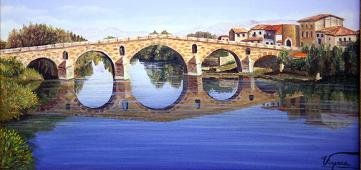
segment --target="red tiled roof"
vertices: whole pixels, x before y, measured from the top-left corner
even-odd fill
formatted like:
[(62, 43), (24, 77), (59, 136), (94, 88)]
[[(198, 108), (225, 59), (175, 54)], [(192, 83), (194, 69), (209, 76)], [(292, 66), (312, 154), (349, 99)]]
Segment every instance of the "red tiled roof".
[(298, 51), (300, 52), (294, 52), (289, 55), (294, 58), (302, 59), (307, 57), (307, 53), (302, 52)]
[(334, 17), (339, 19), (344, 20), (343, 18), (330, 14), (321, 14), (317, 15), (305, 18), (298, 20), (298, 22), (306, 22), (313, 21), (317, 21), (326, 17)]
[(257, 41), (261, 41), (264, 39), (261, 37), (252, 37), (242, 40), (244, 42)]
[(317, 31), (315, 32), (320, 32), (326, 34), (326, 35), (339, 36), (352, 35), (356, 35), (357, 33), (357, 32), (347, 28), (340, 26), (333, 26), (335, 27), (331, 27), (325, 28)]
[(247, 30), (243, 28), (238, 27), (236, 28), (231, 28), (231, 30), (232, 30), (236, 33), (244, 33), (249, 32)]
[(261, 25), (257, 25), (251, 28), (251, 30), (262, 30), (275, 31), (277, 35), (278, 34), (282, 34), (282, 31), (283, 27), (280, 23), (280, 25), (273, 25), (259, 24)]

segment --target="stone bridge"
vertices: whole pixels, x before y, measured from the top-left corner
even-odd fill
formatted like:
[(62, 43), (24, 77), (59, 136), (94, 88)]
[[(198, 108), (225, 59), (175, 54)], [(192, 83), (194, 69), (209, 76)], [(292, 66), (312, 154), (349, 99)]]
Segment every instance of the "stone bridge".
[(188, 75), (202, 75), (201, 65), (204, 59), (213, 52), (220, 49), (226, 50), (234, 55), (238, 66), (239, 71), (253, 72), (253, 65), (260, 59), (271, 56), (277, 56), (281, 50), (297, 50), (296, 48), (292, 48), (285, 46), (268, 45), (256, 43), (224, 41), (220, 40), (189, 37), (181, 37), (169, 35), (156, 35), (152, 36), (120, 39), (118, 38), (98, 41), (96, 42), (79, 42), (54, 44), (41, 46), (17, 48), (11, 49), (0, 50), (0, 56), (3, 58), (16, 57), (26, 66), (32, 61), (42, 58), (51, 60), (55, 67), (59, 78), (67, 80), (74, 78), (75, 63), (81, 55), (89, 51), (97, 51), (106, 54), (112, 62), (115, 72), (114, 74), (116, 79), (129, 79), (128, 71), (131, 59), (136, 53), (145, 48), (154, 45), (164, 45), (174, 50), (180, 54), (186, 66)]

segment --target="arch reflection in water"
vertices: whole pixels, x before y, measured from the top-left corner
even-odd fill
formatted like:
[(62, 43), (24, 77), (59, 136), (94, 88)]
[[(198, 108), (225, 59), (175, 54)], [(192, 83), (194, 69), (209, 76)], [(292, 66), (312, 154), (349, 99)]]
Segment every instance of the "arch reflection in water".
[(184, 93), (186, 85), (184, 85), (183, 71), (179, 64), (162, 62), (141, 62), (138, 60), (134, 60), (132, 64), (130, 71), (131, 83), (132, 94), (139, 103), (144, 106), (151, 109), (158, 110), (168, 109), (174, 106), (182, 97)]
[(113, 67), (109, 58), (99, 52), (88, 52), (79, 57), (76, 66), (76, 78), (74, 87), (77, 98), (82, 105), (91, 108), (98, 108), (103, 106), (110, 101), (112, 96), (114, 87), (113, 78)]
[(240, 79), (238, 78), (216, 78), (212, 77), (210, 78), (203, 78), (202, 81), (204, 91), (211, 97), (216, 100), (223, 101), (231, 100), (238, 96), (238, 95), (241, 90), (241, 86)]
[(271, 80), (263, 79), (257, 79), (255, 82), (255, 83), (257, 87), (258, 88), (263, 92), (267, 93), (268, 94), (272, 94), (276, 93), (278, 89), (277, 86), (276, 82)]

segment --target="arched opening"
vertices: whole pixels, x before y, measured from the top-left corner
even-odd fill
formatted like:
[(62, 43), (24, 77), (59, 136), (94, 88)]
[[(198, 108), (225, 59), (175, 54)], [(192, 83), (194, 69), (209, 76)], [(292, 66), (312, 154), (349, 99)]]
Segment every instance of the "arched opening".
[(266, 55), (268, 56), (264, 56), (257, 60), (254, 64), (254, 71), (260, 73), (270, 73), (279, 71), (279, 65), (277, 60), (277, 56), (271, 55)]
[(145, 48), (136, 53), (130, 60), (131, 65), (129, 70), (129, 74), (131, 82), (131, 88), (132, 94), (141, 105), (152, 110), (166, 110), (171, 108), (181, 100), (185, 92), (186, 87), (186, 78), (182, 75), (187, 72), (187, 68), (182, 56), (178, 52), (167, 46), (159, 45), (153, 45)]
[(194, 44), (192, 46), (192, 52), (193, 54), (197, 53), (197, 46), (198, 45)]
[(230, 73), (241, 72), (242, 70), (241, 63), (238, 56), (234, 53), (231, 51), (223, 49), (219, 49), (215, 51), (214, 51), (202, 61), (202, 71), (206, 73), (223, 73), (227, 72)]
[(29, 63), (27, 67), (30, 68), (32, 68), (39, 72), (43, 77), (43, 78), (47, 80), (52, 79), (58, 79), (58, 70), (56, 64), (51, 60), (47, 58), (39, 58), (35, 60), (34, 60)]
[(108, 55), (103, 52), (97, 51), (89, 51), (79, 56), (75, 64), (75, 73), (74, 71), (75, 79), (75, 83), (74, 87), (77, 98), (80, 103), (84, 106), (91, 108), (101, 108), (107, 105), (113, 96), (113, 92), (115, 87), (113, 82), (114, 78), (114, 65), (112, 61)]
[(229, 101), (235, 99), (240, 93), (242, 89), (242, 79), (238, 77), (230, 78), (220, 78), (210, 77), (208, 78), (204, 78), (202, 79), (203, 89), (209, 96), (215, 100), (220, 101)]
[(245, 53), (247, 54), (245, 55), (250, 55), (251, 51), (251, 49), (250, 48), (246, 48)]
[(68, 53), (69, 52), (65, 51), (63, 53), (63, 59), (66, 60), (68, 59)]
[(119, 51), (120, 55), (123, 56), (125, 55), (125, 50), (124, 46), (120, 46)]
[(287, 39), (286, 42), (286, 46), (291, 47), (292, 45), (292, 44), (291, 40)]

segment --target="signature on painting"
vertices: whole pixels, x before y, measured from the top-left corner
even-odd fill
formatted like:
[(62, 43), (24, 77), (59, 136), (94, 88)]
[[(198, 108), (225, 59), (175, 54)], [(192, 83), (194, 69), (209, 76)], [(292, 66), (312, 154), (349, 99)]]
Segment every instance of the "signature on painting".
[(335, 153), (334, 153), (321, 157), (322, 162), (322, 166), (328, 169), (330, 169), (332, 170), (340, 168), (345, 169), (358, 169), (358, 163), (354, 163), (359, 159), (358, 154), (359, 156), (359, 152), (337, 152)]

